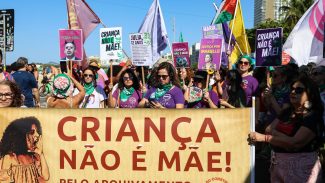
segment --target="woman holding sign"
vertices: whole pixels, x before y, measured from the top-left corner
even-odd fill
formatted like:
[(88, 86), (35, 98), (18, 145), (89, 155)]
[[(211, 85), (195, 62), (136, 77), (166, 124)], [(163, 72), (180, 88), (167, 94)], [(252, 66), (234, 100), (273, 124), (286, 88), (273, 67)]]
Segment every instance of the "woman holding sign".
[(139, 104), (139, 107), (162, 108), (184, 108), (184, 98), (183, 93), (180, 87), (180, 83), (174, 67), (171, 63), (167, 62), (162, 62), (158, 67), (152, 75), (152, 83), (153, 87), (149, 89), (144, 97)]
[(197, 71), (194, 76), (191, 82), (192, 82), (191, 86), (185, 91), (184, 96), (186, 103), (186, 108), (218, 108), (219, 102), (219, 98), (217, 93), (211, 90), (210, 91), (206, 91), (206, 81), (207, 73), (204, 71)]
[(31, 183), (41, 183), (50, 179), (50, 175), (47, 163), (43, 152), (42, 133), (42, 129), (40, 123), (38, 119), (34, 117), (27, 117), (23, 118), (17, 119), (10, 123), (5, 130), (0, 143), (0, 182)]
[(111, 107), (118, 108), (136, 108), (141, 100), (142, 98), (142, 94), (140, 89), (140, 85), (139, 81), (134, 72), (133, 69), (127, 69), (122, 72), (118, 82), (118, 89), (112, 91), (111, 90), (109, 95), (110, 103)]
[(265, 131), (265, 135), (257, 132), (251, 132), (248, 136), (248, 141), (251, 145), (257, 142), (262, 142), (269, 143), (272, 148), (272, 155), (270, 171), (271, 175), (271, 182), (294, 182), (315, 183), (322, 182), (322, 170), (318, 154), (318, 149), (322, 143), (322, 139), (324, 131), (324, 126), (322, 118), (322, 114), (323, 108), (321, 104), (320, 96), (317, 88), (310, 78), (303, 75), (291, 84), (290, 97), (290, 107), (282, 111), (278, 118), (273, 121)]

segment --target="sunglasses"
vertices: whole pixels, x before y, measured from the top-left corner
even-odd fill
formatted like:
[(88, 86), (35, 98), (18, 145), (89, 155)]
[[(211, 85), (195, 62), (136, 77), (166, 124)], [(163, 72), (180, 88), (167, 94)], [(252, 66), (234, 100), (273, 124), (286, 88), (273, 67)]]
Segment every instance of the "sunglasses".
[(280, 75), (276, 74), (273, 74), (272, 77), (274, 78), (276, 78)]
[(95, 75), (91, 74), (84, 74), (84, 77), (91, 77), (91, 78)]
[(127, 77), (123, 77), (123, 79), (124, 81), (131, 80), (134, 78), (131, 76)]
[(13, 93), (0, 93), (0, 98), (5, 97), (7, 99), (9, 99), (13, 97)]
[(248, 66), (249, 64), (249, 62), (246, 62), (240, 61), (238, 62), (241, 66), (242, 65)]
[(164, 81), (165, 80), (170, 76), (166, 75), (158, 75), (159, 80), (161, 77)]
[(291, 92), (295, 91), (296, 94), (302, 94), (305, 90), (305, 88), (301, 87), (291, 87)]
[(316, 72), (312, 72), (311, 75), (316, 76), (320, 75), (322, 73), (320, 72), (314, 71)]

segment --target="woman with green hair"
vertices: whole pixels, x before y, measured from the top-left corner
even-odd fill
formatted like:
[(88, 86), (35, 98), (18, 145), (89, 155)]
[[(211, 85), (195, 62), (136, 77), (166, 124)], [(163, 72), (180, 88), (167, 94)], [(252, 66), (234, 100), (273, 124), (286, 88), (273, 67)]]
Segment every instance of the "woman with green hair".
[[(72, 77), (68, 75), (64, 74), (59, 74), (54, 77), (53, 82), (53, 95), (47, 98), (47, 107), (50, 108), (78, 108), (83, 99), (85, 95), (85, 90), (83, 86), (76, 80)], [(74, 84), (79, 91), (80, 92), (76, 95), (72, 96), (74, 86)]]
[(255, 64), (253, 59), (248, 55), (242, 55), (238, 60), (236, 64), (235, 64), (238, 71), (241, 74), (242, 78), (242, 88), (244, 89), (246, 96), (246, 105), (247, 107), (251, 107), (252, 105), (252, 96), (257, 96), (258, 86), (259, 84), (257, 80), (252, 76), (251, 72), (253, 69)]

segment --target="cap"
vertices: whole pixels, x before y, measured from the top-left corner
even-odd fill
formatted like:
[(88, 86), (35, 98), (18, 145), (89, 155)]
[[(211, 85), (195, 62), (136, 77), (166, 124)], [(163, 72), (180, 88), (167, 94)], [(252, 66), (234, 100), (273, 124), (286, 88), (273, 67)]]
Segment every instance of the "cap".
[(204, 71), (198, 70), (200, 71), (196, 71), (194, 77), (193, 78), (201, 79), (205, 79), (207, 77), (207, 73), (208, 72)]

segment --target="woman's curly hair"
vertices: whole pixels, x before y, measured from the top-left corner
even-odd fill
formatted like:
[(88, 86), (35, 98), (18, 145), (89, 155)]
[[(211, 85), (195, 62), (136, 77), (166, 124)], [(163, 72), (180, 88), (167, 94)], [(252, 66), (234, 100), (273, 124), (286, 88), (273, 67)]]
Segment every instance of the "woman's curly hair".
[(12, 102), (10, 106), (8, 107), (21, 107), (23, 103), (22, 94), (20, 89), (17, 84), (11, 81), (7, 80), (2, 80), (4, 81), (0, 81), (0, 85), (4, 85), (9, 86), (12, 93), (13, 93)]
[(1, 158), (8, 154), (15, 153), (16, 155), (29, 154), (26, 139), (26, 134), (28, 134), (31, 130), (32, 124), (36, 125), (38, 134), (42, 135), (42, 129), (40, 123), (40, 122), (37, 118), (33, 117), (28, 117), (24, 118), (20, 118), (13, 121), (8, 125), (3, 134), (3, 136), (0, 142), (0, 158)]

